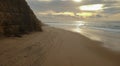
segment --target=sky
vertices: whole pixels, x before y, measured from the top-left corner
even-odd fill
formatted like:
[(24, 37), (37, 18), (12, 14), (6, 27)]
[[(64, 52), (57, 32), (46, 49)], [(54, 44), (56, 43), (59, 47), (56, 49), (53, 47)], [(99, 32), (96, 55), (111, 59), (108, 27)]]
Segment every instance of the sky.
[(120, 21), (120, 0), (27, 0), (28, 3), (38, 18), (42, 21), (46, 22), (61, 21), (84, 21), (82, 20), (91, 21)]

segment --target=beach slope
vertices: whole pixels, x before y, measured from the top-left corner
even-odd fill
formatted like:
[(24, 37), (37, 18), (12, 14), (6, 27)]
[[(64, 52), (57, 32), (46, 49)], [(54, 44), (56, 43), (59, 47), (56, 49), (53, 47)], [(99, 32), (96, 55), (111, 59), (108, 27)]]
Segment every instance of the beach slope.
[(109, 50), (103, 47), (101, 42), (94, 41), (89, 39), (85, 37), (80, 34), (63, 30), (49, 27), (48, 26), (44, 26), (43, 29), (44, 30), (41, 34), (41, 32), (38, 32), (23, 36), (22, 38), (17, 38), (13, 37), (7, 38), (1, 38), (0, 43), (0, 66), (120, 66), (120, 62), (119, 64), (120, 58), (120, 54)]

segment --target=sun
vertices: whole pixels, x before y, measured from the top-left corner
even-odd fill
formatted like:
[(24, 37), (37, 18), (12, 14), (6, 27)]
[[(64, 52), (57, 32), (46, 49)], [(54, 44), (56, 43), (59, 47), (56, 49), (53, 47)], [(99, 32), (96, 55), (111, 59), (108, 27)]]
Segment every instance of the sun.
[(87, 11), (96, 11), (103, 10), (104, 4), (94, 4), (90, 5), (84, 5), (79, 7), (80, 10)]
[(75, 2), (81, 2), (83, 0), (72, 0)]

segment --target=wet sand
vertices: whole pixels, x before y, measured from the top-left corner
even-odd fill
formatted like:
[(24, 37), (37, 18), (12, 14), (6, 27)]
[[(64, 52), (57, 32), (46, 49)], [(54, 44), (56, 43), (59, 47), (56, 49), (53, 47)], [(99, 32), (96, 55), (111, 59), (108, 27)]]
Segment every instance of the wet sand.
[(49, 27), (45, 26), (47, 27), (43, 27), (44, 31), (45, 32), (38, 32), (23, 36), (22, 38), (17, 38), (13, 37), (0, 39), (0, 66), (120, 66), (120, 53), (112, 51), (106, 48), (102, 47), (101, 42), (94, 41), (87, 38), (79, 34), (72, 32), (59, 29)]

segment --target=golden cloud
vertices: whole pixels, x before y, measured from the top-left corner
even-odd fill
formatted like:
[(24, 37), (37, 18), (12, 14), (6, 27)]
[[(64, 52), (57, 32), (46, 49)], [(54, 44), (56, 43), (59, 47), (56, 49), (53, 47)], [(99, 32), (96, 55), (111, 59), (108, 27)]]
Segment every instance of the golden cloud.
[(72, 12), (57, 12), (51, 11), (47, 11), (45, 12), (40, 12), (37, 14), (44, 15), (59, 15), (70, 16), (74, 16), (76, 15)]
[(55, 16), (69, 16), (67, 17), (71, 16), (76, 17), (80, 17), (85, 18), (97, 15), (97, 13), (93, 12), (81, 12), (77, 13), (71, 12), (57, 12), (50, 10), (52, 11), (39, 12), (37, 13), (42, 16), (42, 15), (45, 16), (51, 15), (52, 17), (52, 15)]
[(80, 16), (86, 18), (92, 16), (94, 16), (98, 13), (88, 12), (82, 12), (80, 13), (76, 13), (77, 16)]

